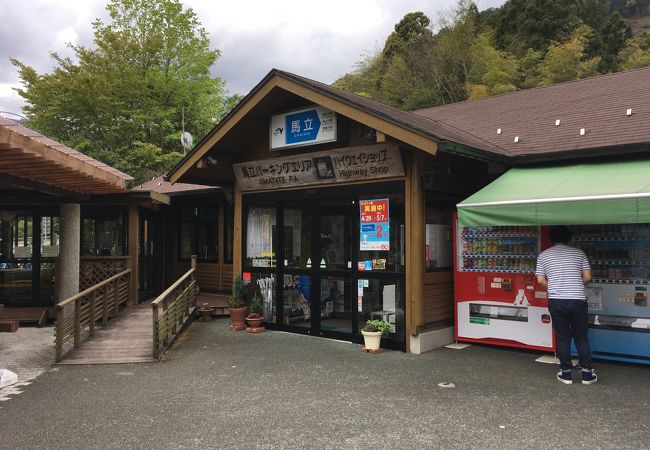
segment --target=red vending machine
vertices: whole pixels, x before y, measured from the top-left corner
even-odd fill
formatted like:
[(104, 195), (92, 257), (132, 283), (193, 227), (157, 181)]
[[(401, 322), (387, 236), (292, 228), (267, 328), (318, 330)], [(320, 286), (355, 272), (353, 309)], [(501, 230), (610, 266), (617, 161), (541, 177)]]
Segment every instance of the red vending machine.
[(454, 227), (454, 246), (455, 250), (454, 267), (455, 335), (456, 341), (475, 342), (548, 351), (554, 351), (555, 345), (548, 305), (546, 290), (536, 283), (535, 271), (536, 259), (542, 247), (540, 227), (510, 226)]

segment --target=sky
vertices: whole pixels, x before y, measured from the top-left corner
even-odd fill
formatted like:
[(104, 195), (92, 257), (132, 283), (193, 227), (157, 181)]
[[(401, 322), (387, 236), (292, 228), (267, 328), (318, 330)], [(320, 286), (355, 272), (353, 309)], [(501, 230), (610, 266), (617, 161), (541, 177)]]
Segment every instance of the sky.
[[(440, 16), (454, 7), (458, 0), (329, 0), (323, 3), (304, 0), (238, 0), (225, 2), (217, 0), (182, 0), (183, 6), (192, 8), (209, 34), (212, 46), (222, 53), (211, 73), (226, 80), (229, 92), (245, 95), (274, 67), (329, 84), (355, 68), (355, 63), (380, 50), (397, 22), (408, 12), (422, 11), (435, 23)], [(49, 52), (56, 52), (63, 56), (71, 56), (67, 42), (93, 47), (92, 21), (99, 18), (106, 22), (108, 17), (105, 10), (106, 0), (0, 0), (0, 107), (0, 112), (22, 114), (23, 99), (12, 89), (20, 86), (17, 69), (10, 63), (10, 58), (15, 58), (42, 74), (51, 72), (54, 65)], [(480, 10), (502, 5), (505, 0), (474, 0)]]

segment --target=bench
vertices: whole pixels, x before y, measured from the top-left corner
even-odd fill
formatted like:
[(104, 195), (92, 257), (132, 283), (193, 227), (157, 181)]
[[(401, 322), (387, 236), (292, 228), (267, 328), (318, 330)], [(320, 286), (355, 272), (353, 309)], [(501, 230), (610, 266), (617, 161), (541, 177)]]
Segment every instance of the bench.
[(0, 311), (0, 321), (17, 321), (21, 323), (36, 323), (40, 328), (46, 323), (46, 308), (5, 308)]

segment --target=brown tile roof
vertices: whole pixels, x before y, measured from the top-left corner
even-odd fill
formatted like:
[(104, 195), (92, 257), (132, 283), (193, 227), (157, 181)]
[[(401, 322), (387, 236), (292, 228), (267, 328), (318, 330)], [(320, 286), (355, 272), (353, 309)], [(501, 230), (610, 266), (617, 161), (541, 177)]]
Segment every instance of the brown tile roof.
[(138, 193), (144, 191), (151, 192), (155, 192), (170, 195), (185, 193), (194, 193), (214, 191), (220, 190), (220, 187), (209, 186), (196, 184), (182, 183), (177, 183), (173, 184), (163, 179), (162, 175), (135, 187), (130, 190)]
[(447, 140), (461, 143), (479, 149), (494, 153), (507, 154), (507, 151), (480, 136), (474, 136), (465, 129), (457, 127), (452, 124), (443, 122), (434, 117), (429, 117), (425, 115), (419, 115), (392, 107), (368, 98), (344, 91), (338, 88), (287, 72), (275, 69), (272, 72), (310, 88), (330, 97), (335, 98), (347, 104), (355, 106), (386, 120), (410, 129), (435, 140)]
[[(468, 134), (490, 143), (492, 147), (476, 147), (488, 151), (529, 160), (553, 158), (561, 154), (565, 157), (581, 157), (589, 155), (593, 150), (610, 148), (614, 153), (614, 147), (650, 144), (650, 68), (644, 68), (516, 92), (487, 98), (414, 111), (415, 115), (437, 121), (442, 124), (464, 130)], [(477, 141), (461, 140), (455, 141), (475, 148)], [(626, 110), (631, 108), (632, 114), (627, 117)], [(587, 132), (580, 136), (581, 127)], [(519, 143), (514, 142), (515, 136), (519, 136)], [(555, 126), (556, 120), (560, 120), (560, 126)], [(501, 134), (496, 133), (500, 127)]]

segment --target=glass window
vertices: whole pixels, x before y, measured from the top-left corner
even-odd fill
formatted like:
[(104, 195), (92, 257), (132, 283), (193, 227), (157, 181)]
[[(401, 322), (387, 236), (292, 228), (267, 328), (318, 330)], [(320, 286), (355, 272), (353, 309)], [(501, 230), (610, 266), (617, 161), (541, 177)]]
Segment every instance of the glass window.
[(227, 195), (224, 203), (224, 255), (225, 263), (232, 263), (233, 261), (234, 224), (234, 204), (232, 198), (232, 194)]
[(251, 206), (248, 210), (246, 225), (246, 265), (254, 267), (276, 267), (276, 244), (274, 241), (274, 236), (276, 225), (276, 209), (273, 207), (263, 207)]
[(359, 292), (363, 286), (363, 293), (361, 307), (362, 311), (358, 312), (358, 321), (359, 331), (365, 324), (367, 320), (374, 319), (380, 319), (389, 322), (391, 326), (391, 339), (400, 340), (404, 340), (404, 303), (401, 295), (402, 289), (400, 280), (359, 279)]
[(81, 224), (82, 228), (81, 251), (82, 256), (121, 256), (126, 254), (126, 220), (124, 210), (103, 211), (89, 208), (82, 209), (82, 220)]
[(432, 207), (427, 207), (425, 214), (426, 221), (425, 236), (425, 266), (427, 271), (444, 270), (451, 270), (452, 266), (452, 233), (451, 229), (452, 215), (451, 210)]
[(311, 210), (307, 209), (294, 209), (286, 208), (284, 211), (284, 254), (285, 266), (296, 268), (307, 268), (311, 266), (311, 214)]
[(205, 261), (218, 261), (218, 206), (190, 206), (181, 209), (180, 241), (180, 259), (189, 259), (193, 255), (197, 255), (198, 260)]
[(255, 294), (259, 295), (262, 298), (264, 322), (276, 323), (276, 307), (277, 309), (275, 290), (276, 285), (274, 274), (254, 272), (250, 274), (250, 283), (248, 286), (248, 301), (250, 301)]
[[(378, 195), (363, 197), (361, 201), (376, 200), (388, 200), (389, 218), (388, 226), (379, 222), (375, 223), (371, 222), (360, 224), (359, 235), (359, 270), (376, 270), (400, 272), (404, 270), (405, 260), (404, 246), (405, 242), (404, 211), (403, 195), (384, 196)], [(382, 234), (382, 241), (387, 239), (388, 243), (388, 250), (361, 250), (367, 243), (372, 241), (372, 237), (367, 235), (370, 233)], [(368, 203), (360, 203), (360, 208), (365, 206)], [(368, 231), (371, 227), (373, 231)], [(382, 225), (380, 229), (378, 225)]]
[(293, 275), (285, 274), (283, 282), (284, 318), (284, 323), (307, 328), (311, 327), (311, 316), (312, 312), (311, 307), (312, 300), (311, 291), (311, 277), (308, 275)]
[(41, 220), (41, 256), (44, 258), (53, 257), (57, 257), (59, 252), (59, 228), (60, 226), (59, 217), (55, 216), (43, 216)]

